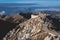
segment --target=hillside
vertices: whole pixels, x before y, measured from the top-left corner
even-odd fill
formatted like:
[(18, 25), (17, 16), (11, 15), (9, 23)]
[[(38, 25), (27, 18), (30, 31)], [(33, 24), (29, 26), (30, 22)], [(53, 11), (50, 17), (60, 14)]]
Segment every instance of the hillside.
[(1, 16), (0, 17), (0, 40), (2, 40), (2, 39), (9, 31), (13, 29), (18, 25), (23, 22), (27, 20), (27, 19), (22, 16), (23, 15), (18, 14), (14, 14), (10, 16), (5, 15)]
[[(45, 19), (47, 19), (47, 15), (46, 14), (39, 14), (38, 17), (35, 18), (31, 18), (19, 24), (19, 25), (18, 25), (13, 29), (7, 33), (3, 39), (5, 40), (7, 39), (7, 40), (46, 40), (47, 39), (47, 40), (50, 40), (53, 39), (53, 40), (60, 40), (60, 34), (58, 32), (56, 32), (57, 31), (50, 28), (52, 26), (52, 24), (50, 20), (48, 20), (48, 22), (45, 21)], [(49, 19), (49, 18), (48, 18)], [(51, 25), (50, 25), (51, 24)]]

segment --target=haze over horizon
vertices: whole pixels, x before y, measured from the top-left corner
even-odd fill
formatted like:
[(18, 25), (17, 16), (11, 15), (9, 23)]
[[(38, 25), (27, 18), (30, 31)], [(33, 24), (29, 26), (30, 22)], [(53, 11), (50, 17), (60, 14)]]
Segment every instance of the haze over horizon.
[(7, 14), (17, 13), (24, 12), (29, 12), (34, 11), (37, 10), (35, 11), (39, 10), (37, 11), (43, 10), (56, 11), (60, 11), (60, 0), (0, 0), (0, 11), (1, 13), (4, 12)]
[(60, 7), (60, 0), (0, 0), (0, 3), (27, 3), (28, 5), (28, 3), (32, 4), (30, 3), (35, 4), (46, 7), (51, 7), (49, 6), (54, 7), (52, 6), (56, 7)]

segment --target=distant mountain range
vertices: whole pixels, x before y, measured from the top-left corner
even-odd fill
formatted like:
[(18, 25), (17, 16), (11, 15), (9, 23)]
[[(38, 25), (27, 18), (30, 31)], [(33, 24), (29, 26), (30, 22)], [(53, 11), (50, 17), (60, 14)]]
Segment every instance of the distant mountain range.
[[(49, 6), (49, 7), (41, 6), (42, 5), (36, 4), (36, 3), (0, 3), (0, 14), (2, 14), (3, 11), (5, 15), (10, 15), (15, 13), (20, 13), (20, 12), (23, 12), (24, 13), (24, 12), (38, 12), (38, 11), (46, 11), (50, 13), (54, 11), (54, 13), (57, 11), (58, 12), (60, 13), (59, 11), (60, 11), (60, 7), (51, 7)], [(50, 11), (50, 12), (49, 12)]]

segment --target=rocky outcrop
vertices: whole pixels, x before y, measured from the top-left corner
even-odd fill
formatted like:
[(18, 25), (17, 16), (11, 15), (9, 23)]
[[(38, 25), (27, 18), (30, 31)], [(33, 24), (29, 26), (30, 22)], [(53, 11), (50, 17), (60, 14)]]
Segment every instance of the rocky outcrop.
[(9, 22), (18, 24), (24, 22), (22, 21), (28, 20), (21, 15), (19, 14), (14, 14), (10, 16), (6, 16), (8, 15), (5, 16), (6, 15), (1, 16), (0, 15), (0, 19), (5, 20), (3, 21), (8, 21)]
[[(12, 30), (7, 33), (3, 39), (4, 40), (47, 40), (45, 39), (50, 40), (56, 40), (54, 39), (58, 40), (56, 39), (60, 40), (59, 37), (59, 36), (57, 35), (59, 35), (60, 35), (60, 34), (59, 34), (58, 34), (57, 33), (56, 31), (52, 31), (47, 28), (48, 26), (50, 24), (49, 22), (49, 20), (47, 23), (49, 23), (49, 24), (47, 24), (46, 25), (46, 20), (45, 22), (46, 18), (47, 15), (46, 14), (39, 14), (38, 17), (34, 18), (32, 18), (22, 23), (21, 23)], [(56, 33), (56, 34), (55, 34), (55, 33)]]
[(23, 18), (24, 17), (18, 14), (13, 14), (15, 15), (8, 16), (6, 15), (0, 16), (0, 40), (2, 40), (2, 39), (7, 33), (13, 29), (19, 24), (25, 21), (27, 19)]

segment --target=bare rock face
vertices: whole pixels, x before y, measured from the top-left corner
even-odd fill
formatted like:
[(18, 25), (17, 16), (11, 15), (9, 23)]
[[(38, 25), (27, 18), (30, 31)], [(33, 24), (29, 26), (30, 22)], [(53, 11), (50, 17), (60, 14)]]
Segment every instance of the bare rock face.
[[(17, 31), (16, 31), (15, 33), (12, 31), (12, 32), (8, 33), (10, 36), (8, 37), (8, 35), (6, 35), (6, 39), (8, 37), (8, 40), (10, 38), (10, 40), (13, 40), (13, 39), (18, 39), (18, 40), (27, 40), (28, 39), (28, 40), (35, 40), (35, 38), (37, 39), (36, 37), (34, 37), (36, 34), (39, 34), (41, 32), (43, 25), (41, 25), (42, 23), (40, 23), (40, 20), (37, 18), (30, 19), (23, 23), (19, 24), (20, 28), (17, 29)], [(23, 28), (21, 31), (20, 28)], [(13, 36), (11, 36), (12, 34)], [(15, 35), (17, 35), (15, 36)], [(16, 37), (16, 36), (18, 36)], [(42, 20), (41, 20), (42, 21)], [(13, 33), (12, 33), (13, 32)], [(17, 32), (17, 33), (16, 32)], [(11, 33), (11, 34), (10, 34)], [(16, 34), (15, 33), (16, 33)], [(14, 34), (15, 34), (15, 35)], [(19, 37), (18, 37), (19, 36)]]
[(24, 17), (18, 14), (15, 14), (11, 16), (15, 19), (12, 21), (16, 22), (23, 18)]
[(13, 14), (15, 15), (7, 16), (3, 19), (10, 22), (19, 23), (19, 20), (23, 18), (24, 17), (18, 14)]
[(18, 14), (15, 14), (10, 16), (4, 15), (0, 16), (0, 27), (1, 25), (0, 30), (0, 40), (2, 40), (2, 39), (8, 32), (16, 27), (16, 26), (25, 21), (25, 18), (22, 18), (24, 17)]
[[(58, 36), (57, 39), (56, 36), (56, 35), (52, 33), (48, 30), (46, 24), (45, 26), (45, 21), (44, 21), (46, 17), (46, 14), (39, 14), (38, 17), (34, 18), (32, 18), (20, 24), (14, 28), (14, 29), (7, 33), (3, 39), (4, 40), (47, 40), (45, 39), (50, 40), (55, 40), (55, 37), (57, 40), (58, 37), (58, 39), (59, 40), (59, 38)], [(41, 17), (41, 15), (42, 15), (42, 16)]]
[(25, 20), (26, 20), (22, 15), (18, 14), (12, 14), (14, 15), (6, 16), (1, 16), (0, 19), (4, 20), (5, 21), (18, 24), (24, 21)]

